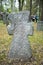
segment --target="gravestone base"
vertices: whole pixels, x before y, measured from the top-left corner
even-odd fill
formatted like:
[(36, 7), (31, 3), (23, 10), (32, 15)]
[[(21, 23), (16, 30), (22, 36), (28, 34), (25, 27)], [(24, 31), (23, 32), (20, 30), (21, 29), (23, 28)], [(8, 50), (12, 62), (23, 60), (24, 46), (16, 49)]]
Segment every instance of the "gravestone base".
[(39, 21), (38, 23), (37, 21), (37, 30), (39, 31), (43, 31), (43, 21)]

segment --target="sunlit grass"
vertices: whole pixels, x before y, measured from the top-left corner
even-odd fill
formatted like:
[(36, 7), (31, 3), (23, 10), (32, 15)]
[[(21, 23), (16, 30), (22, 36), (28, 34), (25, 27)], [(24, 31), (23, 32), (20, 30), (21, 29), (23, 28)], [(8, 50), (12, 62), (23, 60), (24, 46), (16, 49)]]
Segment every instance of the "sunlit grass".
[(43, 31), (37, 31), (37, 25), (38, 24), (34, 23), (34, 31), (33, 36), (28, 36), (29, 39), (30, 37), (30, 41), (32, 44), (34, 43), (38, 44), (36, 43), (43, 44)]
[(5, 47), (6, 49), (9, 44), (11, 40), (12, 36), (9, 36), (6, 28), (6, 25), (2, 23), (0, 23), (0, 48), (1, 52)]

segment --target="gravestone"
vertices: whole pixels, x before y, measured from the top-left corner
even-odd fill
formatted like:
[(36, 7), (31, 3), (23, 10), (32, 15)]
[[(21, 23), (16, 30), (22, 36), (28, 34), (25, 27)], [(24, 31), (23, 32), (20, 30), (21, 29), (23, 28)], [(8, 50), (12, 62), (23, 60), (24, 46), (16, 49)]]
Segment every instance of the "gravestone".
[(43, 31), (43, 21), (39, 21), (38, 23), (37, 21), (37, 30), (39, 31)]
[[(8, 15), (8, 19), (11, 21), (9, 25), (7, 26), (7, 30), (10, 35), (13, 34), (13, 39), (10, 46), (8, 56), (10, 59), (15, 59), (20, 60), (23, 59), (21, 60), (26, 60), (30, 58), (31, 58), (32, 54), (32, 49), (31, 51), (30, 43), (27, 38), (28, 34), (29, 36), (33, 35), (33, 28), (32, 24), (34, 23), (30, 22), (29, 21), (29, 11), (22, 11), (18, 13), (11, 13)], [(29, 22), (29, 23), (28, 24), (28, 22)]]

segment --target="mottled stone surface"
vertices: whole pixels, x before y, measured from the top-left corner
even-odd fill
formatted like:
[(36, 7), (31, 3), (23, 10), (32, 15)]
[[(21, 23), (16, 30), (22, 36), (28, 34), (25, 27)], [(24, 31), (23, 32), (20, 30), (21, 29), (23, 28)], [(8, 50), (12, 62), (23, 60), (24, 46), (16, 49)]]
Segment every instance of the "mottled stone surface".
[(33, 35), (33, 28), (32, 24), (34, 23), (30, 22), (28, 24), (29, 18), (29, 11), (24, 11), (17, 13), (13, 13), (9, 14), (8, 18), (11, 22), (12, 23), (8, 25), (7, 28), (9, 34), (13, 34), (13, 39), (10, 46), (8, 57), (12, 59), (19, 59), (26, 60), (32, 56), (32, 51), (30, 45), (30, 43), (27, 38), (28, 34), (29, 36), (32, 35)]
[(39, 21), (38, 23), (37, 21), (37, 30), (39, 31), (43, 31), (43, 21)]

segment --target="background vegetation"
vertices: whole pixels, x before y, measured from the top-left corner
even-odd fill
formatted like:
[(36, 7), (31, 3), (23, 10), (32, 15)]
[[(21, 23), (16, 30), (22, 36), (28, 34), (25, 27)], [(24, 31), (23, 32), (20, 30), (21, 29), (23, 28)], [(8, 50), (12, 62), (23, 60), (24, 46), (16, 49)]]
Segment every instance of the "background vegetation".
[(30, 10), (30, 15), (36, 15), (37, 14), (42, 22), (43, 18), (43, 0), (0, 0), (0, 12), (10, 12), (8, 13), (16, 11), (14, 12), (16, 12), (24, 10)]

